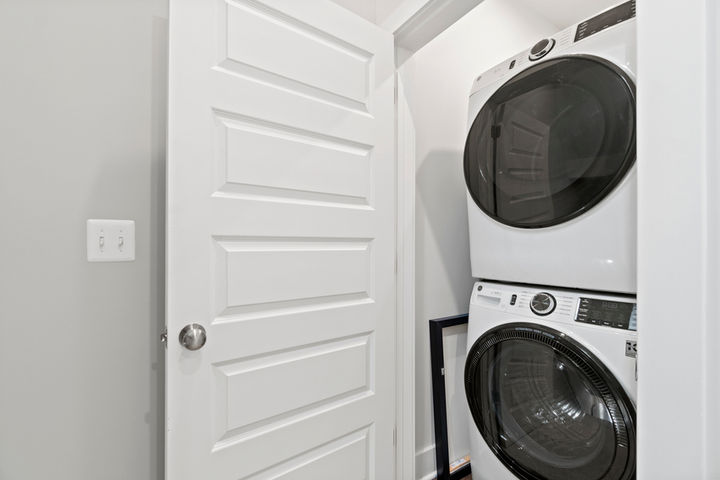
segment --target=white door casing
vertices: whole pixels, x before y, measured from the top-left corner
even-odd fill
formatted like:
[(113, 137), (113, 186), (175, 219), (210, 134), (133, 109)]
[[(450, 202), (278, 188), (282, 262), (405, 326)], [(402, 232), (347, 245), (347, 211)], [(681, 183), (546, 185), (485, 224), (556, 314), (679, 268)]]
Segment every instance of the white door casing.
[[(167, 271), (167, 387), (166, 476), (169, 480), (228, 479), (392, 479), (394, 469), (395, 367), (395, 167), (393, 151), (393, 40), (390, 34), (326, 0), (303, 1), (289, 0), (170, 0), (170, 32)], [(177, 340), (181, 328), (194, 322), (205, 326), (208, 344), (195, 352), (184, 349)]]

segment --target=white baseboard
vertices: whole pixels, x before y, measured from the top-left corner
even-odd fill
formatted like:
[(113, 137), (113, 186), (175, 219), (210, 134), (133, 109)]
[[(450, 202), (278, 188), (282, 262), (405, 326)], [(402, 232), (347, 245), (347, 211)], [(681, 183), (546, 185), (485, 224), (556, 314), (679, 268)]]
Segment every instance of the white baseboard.
[(417, 451), (415, 457), (415, 468), (417, 480), (434, 480), (436, 477), (436, 468), (435, 445), (433, 444), (423, 448), (423, 449)]

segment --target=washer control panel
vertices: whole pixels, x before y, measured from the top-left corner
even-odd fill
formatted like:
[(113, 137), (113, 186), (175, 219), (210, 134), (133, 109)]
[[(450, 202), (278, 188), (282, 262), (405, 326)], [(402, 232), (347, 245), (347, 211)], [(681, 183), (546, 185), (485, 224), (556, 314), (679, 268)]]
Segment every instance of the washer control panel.
[(590, 326), (608, 327), (632, 331), (637, 331), (637, 311), (635, 297), (628, 295), (617, 295), (587, 292), (567, 289), (535, 287), (527, 285), (505, 284), (487, 281), (479, 281), (474, 286), (471, 301), (471, 305), (487, 309), (496, 310), (531, 319), (563, 322), (568, 324), (581, 323)]
[(606, 326), (628, 330), (637, 330), (637, 310), (636, 303), (584, 297), (580, 297), (575, 318), (575, 322), (587, 323)]

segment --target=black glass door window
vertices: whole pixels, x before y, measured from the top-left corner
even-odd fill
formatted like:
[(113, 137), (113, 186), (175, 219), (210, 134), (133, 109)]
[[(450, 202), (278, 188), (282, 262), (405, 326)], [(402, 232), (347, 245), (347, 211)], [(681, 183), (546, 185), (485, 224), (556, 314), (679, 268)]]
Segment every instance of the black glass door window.
[(527, 323), (514, 323), (494, 328), (478, 339), (470, 350), (465, 369), (465, 385), (467, 398), (475, 424), (493, 452), (518, 478), (530, 480), (627, 480), (635, 477), (635, 413), (633, 405), (618, 382), (594, 355), (578, 343), (550, 328)]
[(494, 93), (478, 113), (468, 133), (464, 156), (464, 168), (467, 187), (478, 206), (495, 220), (514, 227), (537, 228), (558, 224), (578, 216), (602, 200), (622, 179), (635, 160), (635, 101), (634, 84), (622, 70), (602, 59), (587, 56), (558, 57), (533, 66), (509, 80)]

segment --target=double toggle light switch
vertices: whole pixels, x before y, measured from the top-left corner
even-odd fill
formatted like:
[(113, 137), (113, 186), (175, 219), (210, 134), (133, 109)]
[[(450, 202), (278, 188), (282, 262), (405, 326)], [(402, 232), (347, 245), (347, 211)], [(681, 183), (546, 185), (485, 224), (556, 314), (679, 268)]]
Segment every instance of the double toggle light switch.
[(110, 262), (135, 261), (135, 223), (131, 220), (119, 220), (91, 219), (87, 221), (87, 257), (89, 262)]

